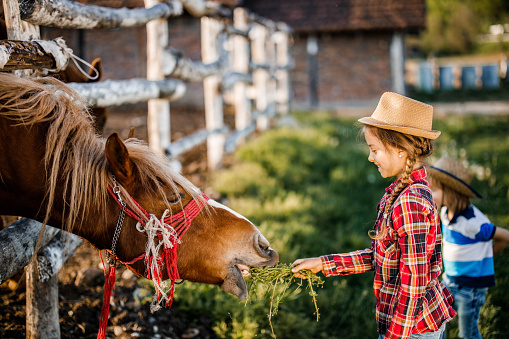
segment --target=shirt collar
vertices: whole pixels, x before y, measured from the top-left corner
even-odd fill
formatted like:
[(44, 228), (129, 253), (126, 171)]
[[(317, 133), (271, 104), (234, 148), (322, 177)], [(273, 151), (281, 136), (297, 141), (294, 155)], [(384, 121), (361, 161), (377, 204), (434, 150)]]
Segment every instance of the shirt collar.
[[(426, 176), (426, 170), (423, 166), (422, 168), (415, 170), (412, 172), (410, 177), (409, 184), (410, 185), (416, 182), (423, 181)], [(390, 186), (386, 188), (386, 192), (391, 195), (393, 191), (394, 191), (394, 189), (399, 182), (401, 180), (397, 179)]]

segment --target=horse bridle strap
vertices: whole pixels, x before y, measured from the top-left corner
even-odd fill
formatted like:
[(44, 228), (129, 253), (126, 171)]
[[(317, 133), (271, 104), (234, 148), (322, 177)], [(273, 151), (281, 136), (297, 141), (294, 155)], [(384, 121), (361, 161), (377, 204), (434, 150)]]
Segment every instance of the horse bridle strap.
[[(147, 277), (153, 281), (157, 296), (152, 301), (150, 309), (152, 313), (161, 308), (160, 304), (164, 301), (167, 307), (172, 305), (176, 279), (180, 279), (177, 267), (177, 246), (182, 236), (187, 230), (196, 216), (201, 212), (209, 198), (202, 193), (203, 200), (192, 199), (180, 212), (172, 214), (168, 208), (159, 220), (154, 214), (149, 213), (142, 207), (127, 193), (123, 193), (114, 176), (112, 176), (111, 184), (107, 187), (109, 192), (121, 209), (112, 241), (112, 247), (108, 259), (109, 265), (108, 274), (105, 273), (105, 294), (103, 300), (103, 307), (98, 338), (104, 338), (107, 324), (110, 297), (112, 292), (115, 279), (116, 247), (123, 223), (126, 214), (138, 221), (136, 228), (139, 232), (147, 233), (147, 239), (146, 252), (126, 264), (132, 264), (144, 258), (147, 269)], [(166, 264), (167, 274), (171, 283), (168, 290), (167, 282), (162, 279), (162, 264)]]

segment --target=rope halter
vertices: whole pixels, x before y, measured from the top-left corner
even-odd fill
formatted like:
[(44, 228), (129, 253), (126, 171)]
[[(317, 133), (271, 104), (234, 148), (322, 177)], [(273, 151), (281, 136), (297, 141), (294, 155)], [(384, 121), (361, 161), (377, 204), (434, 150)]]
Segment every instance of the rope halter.
[[(105, 268), (105, 288), (99, 333), (97, 338), (104, 338), (108, 316), (110, 298), (115, 280), (115, 269), (117, 260), (124, 264), (132, 264), (144, 258), (147, 269), (146, 277), (152, 280), (156, 291), (150, 307), (152, 313), (160, 309), (164, 300), (166, 308), (172, 305), (176, 279), (181, 279), (177, 267), (177, 247), (183, 234), (187, 231), (193, 220), (204, 208), (205, 204), (194, 199), (187, 203), (180, 212), (173, 214), (167, 208), (160, 219), (149, 213), (134, 200), (126, 191), (121, 189), (113, 175), (108, 191), (120, 207), (120, 212), (112, 242), (112, 247), (108, 259), (109, 266), (107, 274)], [(121, 230), (125, 214), (137, 221), (136, 228), (139, 232), (146, 233), (147, 239), (145, 252), (130, 262), (122, 262), (116, 258), (116, 247)], [(168, 276), (171, 282), (168, 287), (168, 281), (163, 281), (162, 268), (165, 264)], [(209, 199), (203, 192), (202, 196), (205, 201)]]

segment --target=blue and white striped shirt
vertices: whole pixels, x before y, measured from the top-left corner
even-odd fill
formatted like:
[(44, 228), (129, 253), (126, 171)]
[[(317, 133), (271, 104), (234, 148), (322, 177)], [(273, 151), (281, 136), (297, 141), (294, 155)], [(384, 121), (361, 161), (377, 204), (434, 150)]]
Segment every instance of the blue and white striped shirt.
[(453, 282), (461, 286), (477, 288), (495, 286), (493, 255), (493, 246), (492, 241), (496, 228), (482, 212), (473, 205), (469, 205), (464, 211), (455, 215), (451, 221), (447, 218), (447, 208), (443, 207), (440, 214), (443, 227), (443, 261), (446, 275)]

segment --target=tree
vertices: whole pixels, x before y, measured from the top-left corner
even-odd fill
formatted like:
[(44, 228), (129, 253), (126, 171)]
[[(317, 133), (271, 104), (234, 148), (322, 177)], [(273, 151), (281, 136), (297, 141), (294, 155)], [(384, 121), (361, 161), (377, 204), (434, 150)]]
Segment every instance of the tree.
[[(456, 0), (427, 0), (427, 7), (428, 11), (427, 18), (427, 27), (420, 39), (420, 47), (423, 52), (430, 54), (459, 54), (471, 51), (475, 45), (476, 37), (480, 33), (479, 16), (470, 1)], [(477, 1), (490, 2), (486, 0), (470, 0)]]

